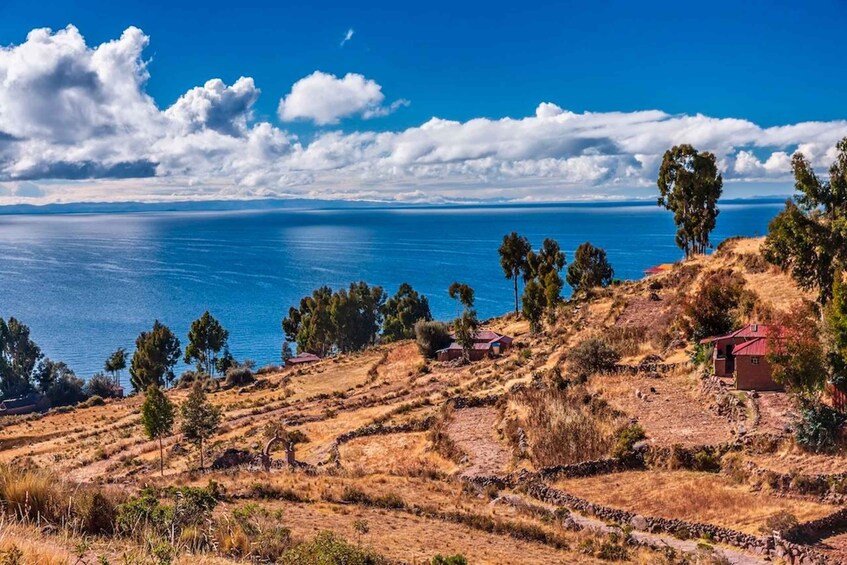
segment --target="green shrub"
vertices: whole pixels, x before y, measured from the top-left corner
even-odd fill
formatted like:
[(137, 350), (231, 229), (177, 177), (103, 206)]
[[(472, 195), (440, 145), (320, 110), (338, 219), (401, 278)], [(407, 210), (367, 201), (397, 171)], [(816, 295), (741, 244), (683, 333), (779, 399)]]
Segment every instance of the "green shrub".
[(443, 322), (419, 320), (414, 326), (416, 342), (422, 355), (426, 358), (434, 358), (438, 350), (448, 346), (452, 341), (449, 329)]
[(797, 443), (807, 450), (817, 453), (831, 453), (836, 449), (840, 430), (844, 424), (847, 417), (828, 406), (823, 404), (810, 404), (802, 410), (800, 418), (795, 424), (794, 432)]
[(691, 462), (691, 466), (695, 471), (716, 472), (720, 470), (720, 463), (716, 454), (709, 450), (701, 449), (693, 454)]
[(446, 556), (442, 556), (441, 554), (436, 554), (431, 561), (431, 565), (468, 565), (468, 561), (462, 554), (458, 554)]
[(610, 372), (620, 360), (620, 354), (604, 340), (596, 338), (589, 338), (580, 342), (567, 353), (567, 359), (571, 368), (579, 378), (584, 379), (596, 373)]
[(226, 375), (225, 382), (227, 387), (242, 386), (255, 382), (255, 377), (253, 373), (249, 368), (241, 366), (233, 367), (226, 371)]
[(316, 535), (313, 540), (299, 544), (284, 553), (277, 562), (286, 565), (332, 565), (336, 564), (351, 565), (388, 565), (388, 560), (369, 549), (358, 547), (347, 542), (342, 538), (331, 532), (325, 531)]
[[(116, 530), (127, 535), (137, 535), (149, 530), (162, 537), (173, 531), (179, 533), (186, 527), (201, 524), (208, 520), (217, 503), (215, 488), (181, 487), (172, 487), (159, 492), (149, 488), (145, 489), (137, 496), (118, 506), (116, 516)], [(169, 498), (173, 504), (168, 504), (162, 500)]]
[(97, 373), (86, 381), (84, 389), (85, 393), (90, 396), (99, 396), (103, 398), (114, 398), (121, 396), (121, 390), (119, 386), (114, 383), (113, 379), (101, 373)]
[(116, 529), (121, 533), (128, 535), (140, 533), (144, 530), (150, 529), (162, 536), (166, 534), (174, 520), (174, 511), (173, 507), (162, 504), (152, 489), (145, 489), (137, 496), (118, 506), (116, 518)]
[(619, 430), (612, 452), (612, 457), (623, 458), (632, 455), (634, 446), (637, 442), (646, 438), (646, 434), (641, 426), (637, 424), (631, 424)]

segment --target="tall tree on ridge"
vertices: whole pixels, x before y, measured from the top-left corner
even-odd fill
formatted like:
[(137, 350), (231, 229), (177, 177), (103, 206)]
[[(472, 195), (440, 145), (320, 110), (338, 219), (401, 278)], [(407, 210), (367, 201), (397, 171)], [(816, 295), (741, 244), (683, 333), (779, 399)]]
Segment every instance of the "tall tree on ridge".
[(158, 441), (160, 456), (160, 473), (163, 477), (163, 438), (172, 434), (175, 415), (175, 407), (159, 387), (151, 383), (145, 391), (145, 399), (141, 408), (141, 420), (145, 433), (149, 439)]
[(674, 219), (678, 228), (676, 238), (677, 245), (685, 252), (686, 259), (697, 253), (704, 253), (709, 246), (709, 236), (716, 224), (716, 219), (719, 213), (717, 202), (722, 193), (722, 176), (718, 170), (715, 155), (709, 152), (699, 152), (690, 144), (676, 146), (665, 152), (657, 180), (659, 191), (658, 205), (674, 212)]
[(473, 288), (464, 283), (455, 282), (450, 285), (448, 292), (449, 296), (457, 301), (462, 312), (458, 315), (453, 324), (453, 329), (456, 337), (456, 341), (462, 348), (465, 359), (469, 358), (469, 352), (473, 347), (476, 335), (479, 327), (479, 323), (476, 312), (473, 308), (475, 299)]
[(384, 316), (383, 333), (383, 341), (396, 341), (402, 339), (410, 339), (415, 337), (415, 324), (420, 320), (431, 321), (432, 317), (427, 297), (420, 294), (407, 283), (402, 283), (396, 294), (387, 300), (383, 309)]
[(219, 352), (227, 347), (229, 332), (206, 310), (202, 316), (192, 322), (188, 335), (189, 342), (185, 349), (184, 363), (196, 362), (197, 369), (202, 371), (209, 375), (214, 375), (218, 360), (216, 356)]
[(115, 384), (119, 384), (121, 371), (126, 368), (127, 355), (126, 348), (120, 347), (111, 354), (106, 360), (104, 364), (104, 370), (112, 375), (112, 378)]
[(0, 392), (3, 398), (15, 397), (30, 391), (34, 373), (43, 357), (41, 350), (30, 337), (29, 327), (12, 317), (7, 322), (0, 317)]
[(144, 391), (151, 384), (162, 386), (174, 379), (173, 368), (179, 359), (181, 353), (179, 340), (167, 326), (155, 320), (151, 331), (141, 332), (136, 341), (136, 350), (133, 355), (130, 366), (131, 384), (136, 391)]
[(221, 417), (221, 410), (209, 402), (206, 396), (202, 383), (198, 381), (194, 385), (186, 401), (181, 405), (180, 410), (182, 419), (181, 430), (186, 440), (198, 447), (199, 454), (200, 468), (204, 469), (204, 444), (216, 431), (219, 425)]
[(527, 238), (521, 236), (516, 232), (503, 236), (503, 241), (499, 249), (500, 263), (506, 278), (512, 280), (514, 284), (515, 315), (519, 313), (519, 296), (518, 281), (522, 273), (525, 273), (528, 267), (527, 260), (528, 255), (531, 251), (531, 245)]
[(830, 300), (836, 274), (847, 265), (847, 137), (836, 145), (837, 155), (829, 170), (829, 180), (822, 180), (816, 175), (809, 160), (800, 152), (793, 154), (792, 168), (795, 179), (796, 203), (788, 199), (785, 209), (770, 222), (769, 229), (763, 248), (763, 254), (768, 261), (788, 271), (802, 288), (818, 290), (820, 304), (825, 304)]
[(326, 285), (313, 291), (312, 295), (301, 298), (299, 309), (293, 307), (289, 309), (289, 314), (282, 322), (282, 328), (287, 340), (297, 344), (298, 353), (309, 352), (323, 357), (332, 350), (335, 339), (331, 313), (331, 306), (333, 293), (331, 288)]
[(575, 290), (588, 289), (599, 286), (604, 287), (610, 284), (614, 275), (614, 271), (608, 261), (605, 250), (594, 246), (589, 242), (585, 242), (576, 249), (573, 262), (568, 267), (566, 278), (569, 285)]

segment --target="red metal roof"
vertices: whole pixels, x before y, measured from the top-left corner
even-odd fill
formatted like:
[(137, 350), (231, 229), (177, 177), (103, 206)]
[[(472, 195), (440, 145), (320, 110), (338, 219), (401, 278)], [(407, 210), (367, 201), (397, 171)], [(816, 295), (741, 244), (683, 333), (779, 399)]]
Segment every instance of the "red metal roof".
[[(513, 341), (512, 337), (504, 335), (488, 330), (480, 330), (475, 334), (474, 339), (475, 342), (472, 349), (479, 350), (488, 350), (496, 343), (502, 343), (509, 347)], [(464, 349), (454, 340), (449, 346), (438, 351), (455, 350), (459, 350)], [(455, 340), (455, 335), (452, 335), (453, 339)]]
[(732, 334), (732, 337), (736, 337), (748, 339), (752, 338), (767, 337), (771, 334), (771, 326), (759, 324), (751, 324), (738, 330)]
[(753, 339), (768, 337), (772, 331), (771, 326), (760, 324), (750, 324), (726, 335), (709, 337), (701, 340), (700, 343), (704, 344), (724, 339), (732, 338)]
[(313, 362), (320, 361), (320, 357), (311, 353), (301, 353), (294, 357), (290, 358), (287, 362), (291, 364), (295, 364)]
[(763, 356), (767, 355), (769, 349), (768, 346), (769, 340), (763, 337), (761, 338), (756, 338), (738, 345), (733, 349), (732, 354), (735, 356)]

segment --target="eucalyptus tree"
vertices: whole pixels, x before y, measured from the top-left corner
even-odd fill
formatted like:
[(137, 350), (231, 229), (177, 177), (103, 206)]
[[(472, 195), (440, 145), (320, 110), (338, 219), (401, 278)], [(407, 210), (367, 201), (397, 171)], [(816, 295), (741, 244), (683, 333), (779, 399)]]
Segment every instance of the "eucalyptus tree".
[(431, 321), (432, 317), (427, 297), (419, 294), (409, 283), (402, 283), (395, 295), (386, 300), (383, 310), (384, 320), (382, 338), (386, 341), (395, 341), (403, 339), (409, 339), (415, 337), (415, 325), (419, 320)]
[(506, 278), (513, 281), (514, 289), (514, 304), (515, 314), (519, 314), (519, 296), (518, 281), (522, 274), (525, 273), (528, 267), (527, 261), (528, 255), (531, 251), (531, 245), (529, 241), (526, 237), (520, 235), (516, 232), (512, 232), (503, 237), (503, 241), (499, 249), (500, 263)]
[(676, 243), (685, 253), (686, 259), (697, 253), (704, 253), (710, 244), (709, 236), (716, 224), (716, 219), (719, 213), (717, 202), (721, 195), (723, 186), (722, 177), (718, 169), (715, 155), (709, 152), (698, 152), (692, 145), (684, 144), (672, 148), (665, 152), (659, 171), (657, 182), (659, 190), (658, 204), (673, 212), (677, 228)]
[(184, 363), (195, 362), (197, 369), (204, 372), (208, 375), (213, 375), (218, 363), (217, 353), (227, 349), (229, 333), (207, 309), (202, 316), (192, 322), (188, 335), (189, 342), (185, 349)]
[(843, 138), (836, 146), (836, 157), (828, 172), (830, 178), (822, 179), (816, 175), (810, 162), (800, 151), (793, 155), (792, 166), (797, 194), (794, 199), (786, 202), (785, 209), (770, 222), (769, 229), (763, 248), (764, 257), (770, 262), (788, 270), (799, 285), (805, 289), (817, 291), (819, 302), (825, 305), (832, 297), (832, 290), (836, 275), (847, 267), (847, 138)]
[(155, 320), (151, 331), (142, 331), (136, 340), (136, 349), (131, 360), (130, 369), (131, 383), (135, 391), (144, 391), (151, 384), (164, 387), (165, 382), (171, 382), (174, 378), (173, 368), (180, 358), (181, 351), (179, 339), (172, 332), (169, 327)]
[(43, 356), (39, 347), (30, 337), (30, 328), (11, 316), (7, 321), (0, 317), (0, 392), (3, 398), (9, 398), (23, 394), (31, 389), (34, 374)]
[(602, 248), (593, 246), (590, 242), (585, 242), (576, 249), (573, 262), (568, 267), (566, 278), (567, 282), (575, 291), (598, 287), (604, 287), (610, 284), (614, 275), (614, 270), (608, 261), (606, 251)]

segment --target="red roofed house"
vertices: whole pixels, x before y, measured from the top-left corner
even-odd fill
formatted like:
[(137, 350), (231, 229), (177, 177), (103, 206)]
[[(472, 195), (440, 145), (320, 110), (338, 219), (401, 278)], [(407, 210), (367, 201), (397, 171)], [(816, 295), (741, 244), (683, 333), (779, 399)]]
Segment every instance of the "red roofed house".
[(722, 377), (735, 377), (737, 390), (782, 390), (781, 386), (773, 380), (771, 367), (766, 358), (769, 351), (770, 335), (772, 331), (770, 326), (757, 324), (751, 324), (740, 329), (725, 335), (711, 337), (701, 340), (700, 344), (713, 344), (714, 348), (712, 359), (715, 375)]
[[(487, 357), (500, 355), (511, 347), (514, 338), (488, 330), (480, 330), (474, 337), (474, 344), (472, 349), (468, 352), (470, 361), (477, 361)], [(455, 340), (455, 336), (453, 336), (454, 341), (447, 347), (436, 352), (438, 361), (448, 361), (462, 357), (463, 353), (463, 349)]]
[(288, 367), (300, 365), (310, 363), (316, 362), (321, 360), (321, 358), (311, 353), (304, 352), (297, 355), (286, 360), (285, 365)]

